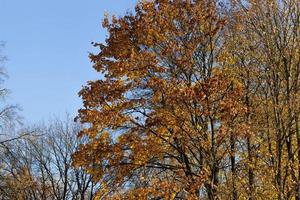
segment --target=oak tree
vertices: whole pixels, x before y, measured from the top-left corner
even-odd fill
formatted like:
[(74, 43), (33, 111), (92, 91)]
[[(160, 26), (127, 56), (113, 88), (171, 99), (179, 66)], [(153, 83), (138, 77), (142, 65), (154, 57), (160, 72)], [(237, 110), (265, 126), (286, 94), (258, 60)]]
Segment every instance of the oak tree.
[(221, 7), (218, 2), (209, 0), (181, 1), (157, 0), (153, 1), (143, 1), (137, 4), (134, 14), (128, 14), (120, 18), (104, 19), (103, 26), (110, 32), (105, 44), (95, 43), (95, 46), (100, 48), (100, 53), (90, 55), (96, 71), (104, 74), (104, 78), (96, 81), (91, 81), (80, 92), (85, 107), (80, 110), (78, 119), (87, 126), (80, 132), (79, 137), (87, 137), (88, 141), (80, 146), (74, 157), (74, 165), (83, 167), (102, 185), (98, 193), (99, 198), (133, 199), (162, 198), (166, 199), (207, 197), (211, 199), (221, 199), (223, 194), (223, 177), (229, 168), (228, 163), (231, 154), (230, 141), (234, 138), (245, 138), (248, 132), (247, 124), (240, 120), (239, 113), (246, 111), (242, 100), (243, 92), (242, 84), (231, 73), (231, 69), (224, 64), (228, 62), (221, 53), (224, 45), (223, 34), (227, 19), (220, 11)]

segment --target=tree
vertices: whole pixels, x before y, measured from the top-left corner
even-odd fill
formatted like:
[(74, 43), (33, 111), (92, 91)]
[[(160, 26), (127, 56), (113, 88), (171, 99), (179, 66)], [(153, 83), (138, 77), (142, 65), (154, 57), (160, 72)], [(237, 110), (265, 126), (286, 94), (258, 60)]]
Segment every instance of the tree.
[(187, 1), (178, 1), (157, 0), (153, 1), (142, 1), (136, 6), (135, 14), (128, 14), (120, 18), (112, 17), (112, 22), (106, 17), (103, 24), (110, 34), (105, 44), (94, 43), (101, 53), (89, 56), (94, 63), (95, 70), (104, 74), (104, 79), (89, 82), (80, 92), (85, 107), (80, 110), (78, 119), (87, 126), (80, 132), (79, 136), (88, 137), (88, 141), (81, 145), (74, 156), (75, 165), (85, 168), (102, 187), (98, 192), (98, 198), (135, 199), (152, 199), (196, 198), (221, 199), (228, 198), (223, 178), (230, 168), (228, 161), (233, 152), (229, 151), (233, 139), (245, 138), (248, 132), (248, 125), (238, 116), (246, 110), (242, 98), (243, 90), (240, 82), (232, 74), (222, 53), (224, 42), (223, 32), (227, 19), (220, 11), (221, 7), (216, 1), (207, 0)]
[(249, 41), (243, 44), (248, 55), (247, 61), (250, 57), (252, 62), (245, 65), (246, 67), (255, 66), (255, 71), (259, 74), (254, 82), (258, 88), (254, 99), (260, 103), (255, 111), (256, 119), (252, 125), (256, 130), (255, 136), (260, 142), (256, 144), (256, 151), (258, 151), (259, 163), (256, 170), (258, 178), (269, 183), (261, 192), (267, 192), (268, 195), (275, 194), (277, 199), (300, 199), (299, 151), (300, 143), (298, 143), (299, 127), (299, 71), (300, 67), (299, 48), (299, 35), (300, 31), (299, 26), (300, 6), (299, 1), (291, 0), (272, 0), (263, 2), (254, 0), (248, 1), (239, 1), (237, 4), (244, 18), (243, 23), (243, 37)]
[(74, 165), (86, 169), (100, 185), (97, 195), (97, 199), (250, 199), (300, 199), (300, 138), (299, 134), (300, 82), (300, 24), (300, 3), (296, 0), (270, 0), (266, 1), (252, 0), (215, 1), (207, 0), (182, 1), (176, 0), (153, 0), (138, 2), (134, 14), (127, 14), (122, 17), (104, 18), (103, 25), (110, 33), (105, 44), (94, 43), (101, 51), (97, 54), (90, 55), (96, 71), (105, 75), (99, 80), (89, 82), (79, 93), (83, 100), (84, 107), (79, 110), (78, 120), (85, 125), (78, 137), (87, 138), (74, 155)]
[(21, 118), (18, 113), (20, 109), (19, 105), (15, 105), (7, 104), (6, 99), (9, 93), (9, 90), (3, 86), (3, 83), (7, 77), (7, 74), (5, 70), (4, 65), (7, 59), (6, 57), (1, 54), (3, 49), (5, 45), (5, 43), (0, 41), (0, 100), (1, 98), (0, 104), (1, 108), (0, 109), (0, 127), (1, 131), (0, 136), (1, 137), (0, 144), (1, 145), (11, 140), (18, 139), (23, 136), (28, 134), (23, 134), (18, 136), (14, 136), (12, 130), (21, 122)]
[(2, 165), (0, 172), (0, 181), (1, 185), (0, 196), (1, 199), (29, 199), (46, 200), (50, 199), (61, 200), (89, 200), (93, 199), (95, 189), (97, 189), (97, 184), (93, 183), (90, 175), (86, 174), (83, 169), (76, 169), (71, 166), (71, 156), (80, 142), (82, 142), (75, 137), (80, 129), (80, 125), (71, 121), (68, 117), (66, 121), (58, 120), (52, 120), (46, 125), (39, 125), (28, 129), (39, 135), (26, 137), (21, 140), (14, 140), (7, 143), (0, 157)]

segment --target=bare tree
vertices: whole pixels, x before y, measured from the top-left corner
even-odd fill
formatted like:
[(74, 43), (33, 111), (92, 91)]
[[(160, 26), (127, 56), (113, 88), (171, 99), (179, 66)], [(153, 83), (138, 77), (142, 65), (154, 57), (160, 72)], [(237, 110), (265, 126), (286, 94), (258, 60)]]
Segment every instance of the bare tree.
[(6, 71), (4, 67), (5, 62), (7, 61), (7, 57), (2, 55), (2, 49), (4, 48), (5, 44), (5, 43), (0, 41), (0, 145), (7, 142), (11, 140), (19, 139), (19, 138), (24, 136), (28, 134), (23, 134), (16, 136), (15, 136), (13, 131), (16, 126), (17, 125), (21, 123), (21, 118), (18, 112), (21, 108), (17, 105), (7, 104), (6, 99), (9, 93), (9, 89), (5, 88), (3, 84), (5, 80), (8, 76)]
[(97, 187), (93, 182), (91, 176), (86, 174), (83, 169), (73, 168), (71, 156), (78, 146), (81, 141), (77, 139), (77, 134), (80, 129), (80, 125), (67, 118), (66, 121), (56, 119), (51, 121), (48, 125), (43, 124), (32, 128), (39, 136), (29, 136), (22, 140), (15, 140), (5, 144), (6, 148), (1, 159), (3, 166), (0, 173), (3, 185), (0, 190), (0, 195), (1, 199), (37, 199), (76, 200), (93, 199), (95, 191)]

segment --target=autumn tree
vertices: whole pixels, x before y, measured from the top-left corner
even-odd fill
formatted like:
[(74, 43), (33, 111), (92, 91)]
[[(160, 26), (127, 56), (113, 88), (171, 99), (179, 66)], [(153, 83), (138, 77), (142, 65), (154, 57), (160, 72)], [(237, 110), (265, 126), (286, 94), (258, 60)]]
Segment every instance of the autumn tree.
[(230, 159), (235, 148), (232, 141), (247, 137), (248, 127), (239, 115), (245, 112), (242, 83), (232, 74), (222, 51), (224, 47), (224, 29), (228, 17), (220, 12), (222, 5), (215, 1), (208, 0), (182, 1), (154, 0), (156, 1), (142, 1), (135, 7), (135, 14), (128, 14), (123, 17), (104, 18), (103, 25), (110, 33), (105, 44), (94, 43), (101, 53), (89, 55), (96, 71), (105, 75), (103, 79), (91, 81), (79, 92), (85, 106), (79, 112), (78, 118), (86, 127), (80, 132), (79, 137), (88, 137), (88, 141), (80, 146), (74, 157), (74, 165), (84, 167), (102, 187), (98, 192), (98, 198), (117, 199), (195, 199), (199, 198), (214, 199), (230, 199), (228, 188), (224, 186), (225, 177), (230, 169)]
[(300, 199), (299, 170), (299, 145), (298, 141), (299, 107), (299, 69), (300, 65), (299, 56), (299, 26), (300, 6), (299, 1), (291, 0), (274, 0), (265, 2), (255, 1), (249, 1), (248, 5), (241, 5), (247, 17), (245, 22), (248, 27), (248, 35), (250, 34), (256, 38), (256, 44), (249, 52), (260, 51), (256, 53), (257, 61), (261, 75), (261, 88), (257, 97), (262, 104), (261, 111), (264, 113), (261, 118), (262, 124), (258, 125), (263, 133), (262, 139), (268, 145), (261, 145), (262, 150), (267, 149), (267, 162), (268, 170), (272, 173), (266, 173), (273, 179), (271, 182), (277, 194), (276, 199)]
[(229, 34), (226, 35), (227, 54), (232, 61), (233, 69), (237, 77), (243, 85), (244, 91), (244, 101), (248, 111), (245, 114), (244, 119), (250, 126), (250, 133), (247, 140), (245, 162), (241, 163), (245, 168), (246, 182), (247, 187), (245, 189), (249, 191), (246, 195), (250, 199), (299, 199), (299, 150), (298, 135), (299, 113), (299, 20), (300, 13), (299, 10), (300, 6), (299, 1), (291, 0), (278, 0), (262, 1), (250, 0), (248, 1), (231, 1), (230, 20)]

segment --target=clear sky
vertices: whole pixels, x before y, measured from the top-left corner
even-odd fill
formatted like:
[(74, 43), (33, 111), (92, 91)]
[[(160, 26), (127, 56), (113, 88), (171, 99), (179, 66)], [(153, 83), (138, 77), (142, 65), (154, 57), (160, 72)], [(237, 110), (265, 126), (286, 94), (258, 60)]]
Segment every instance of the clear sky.
[(85, 83), (88, 80), (96, 79), (100, 75), (92, 70), (92, 65), (88, 59), (88, 52), (93, 52), (97, 51), (91, 45), (92, 41), (97, 42), (104, 41), (107, 34), (101, 27), (101, 22), (105, 12), (112, 14), (121, 15), (133, 9), (137, 0), (0, 0), (0, 41), (6, 41), (6, 46), (3, 52), (9, 59), (5, 66), (9, 74), (9, 78), (5, 84), (11, 91), (9, 102), (16, 103), (20, 105), (23, 109), (21, 113), (25, 122), (33, 123), (34, 122), (47, 119), (50, 115), (62, 116), (67, 111), (74, 115), (81, 106), (81, 100), (77, 94), (80, 89)]

